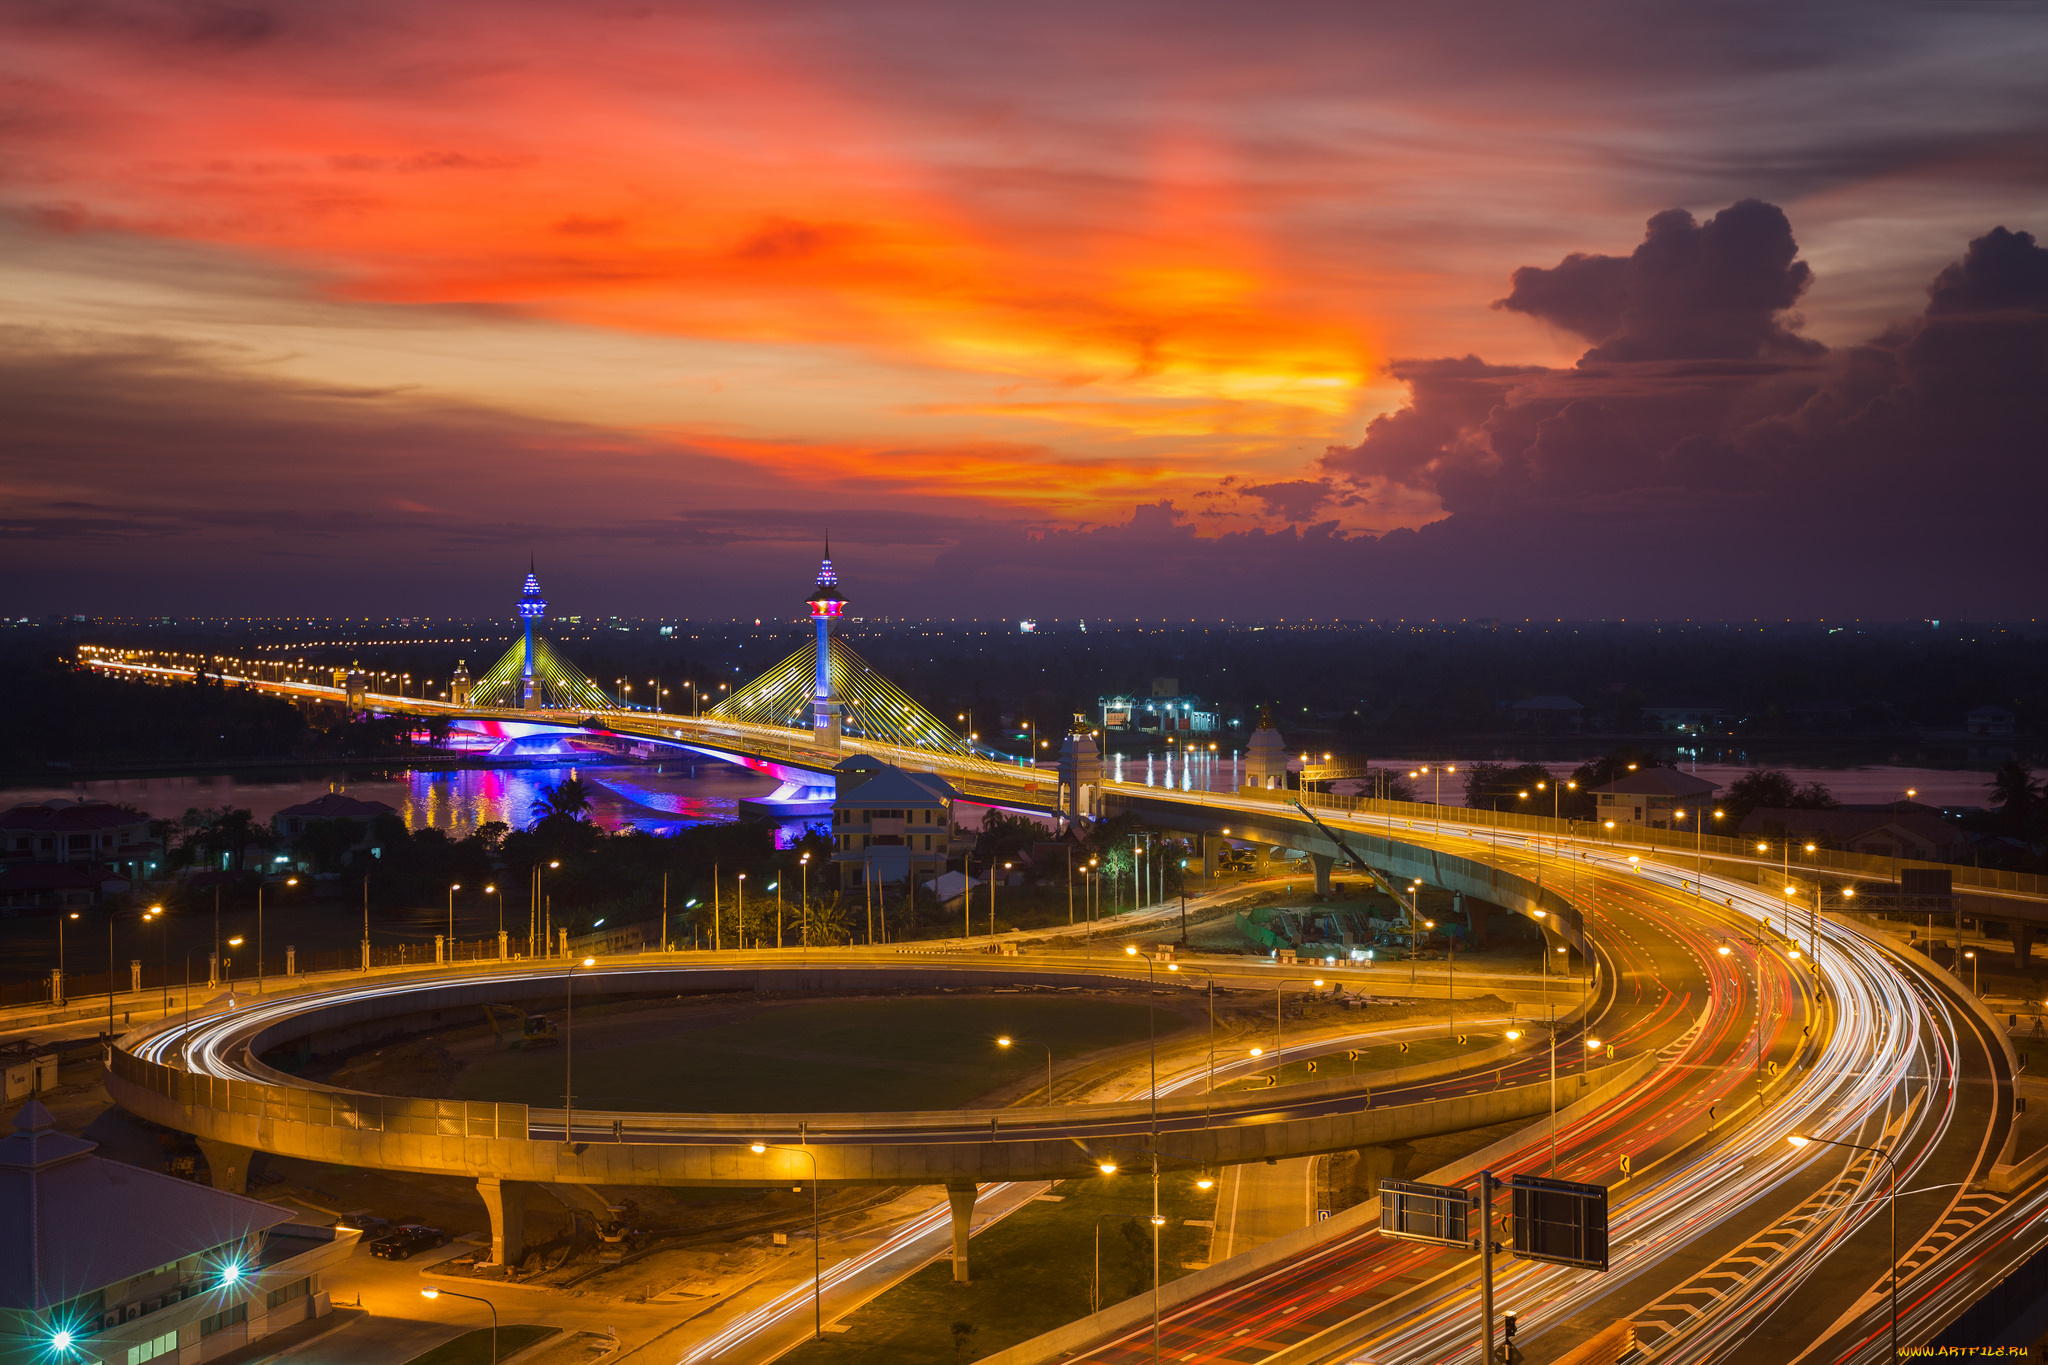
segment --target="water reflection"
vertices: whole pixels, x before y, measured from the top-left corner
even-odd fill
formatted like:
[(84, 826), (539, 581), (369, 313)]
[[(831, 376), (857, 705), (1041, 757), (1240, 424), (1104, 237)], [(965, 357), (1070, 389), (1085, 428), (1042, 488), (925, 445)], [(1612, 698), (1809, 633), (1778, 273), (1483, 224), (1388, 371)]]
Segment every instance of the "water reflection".
[(462, 769), (414, 769), (368, 775), (330, 771), (283, 774), (207, 774), (90, 780), (61, 786), (7, 789), (6, 803), (81, 797), (133, 805), (158, 818), (176, 818), (192, 807), (246, 806), (259, 820), (268, 821), (279, 811), (334, 790), (391, 805), (411, 828), (437, 827), (460, 838), (487, 820), (520, 827), (531, 823), (543, 790), (574, 774), (590, 789), (593, 821), (609, 829), (637, 828), (665, 834), (689, 824), (735, 820), (740, 799), (766, 796), (777, 788), (774, 780), (743, 768), (701, 759), (641, 765)]

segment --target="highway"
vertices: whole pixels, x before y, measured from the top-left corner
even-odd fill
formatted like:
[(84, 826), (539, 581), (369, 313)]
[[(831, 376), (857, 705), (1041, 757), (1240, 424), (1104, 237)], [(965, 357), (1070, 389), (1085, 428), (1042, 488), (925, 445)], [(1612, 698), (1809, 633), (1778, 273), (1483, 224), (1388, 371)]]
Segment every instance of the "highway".
[[(1786, 1142), (1789, 1132), (1867, 1143), (1898, 1138), (1902, 1186), (1927, 1192), (1900, 1205), (1901, 1248), (1933, 1248), (1928, 1235), (1986, 1202), (1963, 1186), (1988, 1174), (2008, 1125), (1995, 1106), (1998, 1048), (1973, 1012), (1904, 969), (1853, 931), (1830, 925), (1822, 934), (1823, 996), (1781, 938), (1754, 932), (1773, 905), (1745, 884), (1709, 882), (1701, 900), (1671, 870), (1619, 871), (1603, 864), (1583, 887), (1624, 999), (1666, 996), (1705, 1006), (1699, 1027), (1661, 1046), (1663, 1064), (1624, 1100), (1559, 1132), (1555, 1161), (1541, 1133), (1489, 1160), (1497, 1176), (1527, 1171), (1611, 1186), (1614, 1262), (1606, 1275), (1529, 1262), (1497, 1261), (1496, 1304), (1518, 1311), (1525, 1341), (1547, 1358), (1620, 1315), (1634, 1315), (1644, 1344), (1670, 1360), (1716, 1360), (1738, 1342), (1782, 1360), (1875, 1360), (1887, 1349), (1883, 1258), (1872, 1259), (1866, 1235), (1884, 1214), (1882, 1166), (1856, 1153)], [(1369, 1229), (1178, 1309), (1162, 1324), (1161, 1360), (1458, 1361), (1477, 1352), (1476, 1257), (1383, 1239)], [(1151, 1360), (1150, 1322), (1072, 1358), (1108, 1361)], [(1923, 1278), (1911, 1253), (1905, 1297), (1931, 1319), (1940, 1306), (1939, 1276)], [(1917, 1339), (1910, 1305), (1903, 1341)]]
[[(1519, 1312), (1525, 1342), (1551, 1356), (1623, 1313), (1662, 1360), (1719, 1360), (1735, 1347), (1784, 1361), (1872, 1361), (1887, 1352), (1891, 1317), (1885, 1162), (1835, 1142), (1885, 1146), (1898, 1164), (1901, 1342), (1916, 1343), (2041, 1241), (2048, 1194), (2032, 1184), (2011, 1197), (1984, 1188), (2010, 1154), (2011, 1052), (1996, 1026), (1936, 969), (1884, 949), (1852, 924), (1810, 916), (1771, 886), (1776, 866), (1724, 840), (1696, 855), (1655, 831), (1594, 839), (1542, 822), (1351, 801), (1319, 802), (1314, 818), (1270, 797), (1105, 783), (1104, 797), (1195, 831), (1234, 821), (1327, 856), (1346, 832), (1511, 873), (1571, 907), (1557, 931), (1589, 940), (1602, 968), (1591, 1028), (1622, 1063), (1647, 1062), (1648, 1073), (1618, 1101), (1562, 1125), (1490, 1156), (1496, 1175), (1531, 1170), (1611, 1185), (1615, 1255), (1607, 1275), (1508, 1260), (1501, 1271), (1498, 1302)], [(1471, 1257), (1382, 1240), (1366, 1227), (1299, 1258), (1174, 1307), (1161, 1326), (1160, 1359), (1458, 1361), (1477, 1350)], [(604, 717), (616, 732), (815, 772), (824, 760), (791, 732), (629, 712)], [(1028, 809), (1046, 805), (1054, 773), (848, 741), (848, 748), (942, 773), (976, 798)], [(1011, 1110), (998, 1119), (1004, 1140), (1126, 1141), (1150, 1133), (1150, 1116), (1108, 1105), (1087, 1117)], [(806, 1134), (820, 1149), (865, 1138), (941, 1147), (964, 1138), (954, 1116), (885, 1116), (859, 1137), (820, 1130)], [(1374, 1093), (1374, 1106), (1489, 1085), (1526, 1085), (1547, 1074), (1547, 1057), (1525, 1055), (1482, 1077), (1436, 1078), (1407, 1092)], [(2041, 887), (1958, 870), (1958, 890), (2033, 918), (2048, 909)], [(637, 1117), (634, 1146), (732, 1141), (727, 1124)], [(198, 1065), (240, 1075), (235, 1029), (215, 1023), (187, 1042)], [(1232, 1100), (1204, 1114), (1203, 1127), (1220, 1133), (1274, 1123), (1283, 1108)], [(1150, 1360), (1150, 1322), (1138, 1331), (1114, 1330), (1075, 1359)], [(1850, 855), (1827, 855), (1793, 877), (1885, 877), (1893, 869)], [(1285, 1104), (1290, 1116), (1317, 1120), (1356, 1109), (1358, 1097), (1322, 1093)], [(1189, 1113), (1162, 1098), (1161, 1148), (1189, 1131)], [(533, 1131), (564, 1136), (559, 1117), (536, 1111)], [(436, 704), (379, 697), (394, 710), (424, 712)], [(581, 717), (508, 713), (574, 725)], [(1791, 1133), (1828, 1140), (1792, 1147)]]

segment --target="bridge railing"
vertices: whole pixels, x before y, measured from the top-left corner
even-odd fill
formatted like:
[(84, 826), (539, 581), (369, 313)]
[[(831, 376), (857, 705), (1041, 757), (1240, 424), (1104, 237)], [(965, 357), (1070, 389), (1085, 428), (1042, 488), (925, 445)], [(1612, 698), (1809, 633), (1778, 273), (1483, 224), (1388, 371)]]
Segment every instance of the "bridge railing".
[(265, 1122), (289, 1122), (362, 1131), (452, 1137), (527, 1139), (528, 1105), (475, 1101), (422, 1099), (302, 1088), (203, 1075), (148, 1060), (116, 1046), (108, 1067), (114, 1078), (161, 1097), (186, 1110), (205, 1109)]
[[(1406, 822), (1412, 827), (1445, 827), (1471, 838), (1484, 838), (1489, 831), (1510, 831), (1577, 840), (1597, 839), (1617, 847), (1651, 847), (1682, 857), (1688, 855), (1760, 863), (1778, 861), (1759, 854), (1754, 841), (1618, 823), (1610, 830), (1595, 821), (1576, 821), (1510, 812), (1246, 786), (1233, 793), (1180, 792), (1127, 782), (1105, 782), (1105, 791), (1207, 804), (1204, 798), (1214, 797), (1218, 804), (1254, 801), (1289, 809), (1298, 801), (1317, 812)], [(1821, 871), (1891, 883), (1901, 868), (1948, 871), (1956, 887), (2048, 897), (2048, 876), (1879, 856), (1820, 848), (1810, 854), (1800, 849), (1789, 863), (1792, 873)], [(1771, 853), (1782, 852), (1781, 841), (1771, 840)]]

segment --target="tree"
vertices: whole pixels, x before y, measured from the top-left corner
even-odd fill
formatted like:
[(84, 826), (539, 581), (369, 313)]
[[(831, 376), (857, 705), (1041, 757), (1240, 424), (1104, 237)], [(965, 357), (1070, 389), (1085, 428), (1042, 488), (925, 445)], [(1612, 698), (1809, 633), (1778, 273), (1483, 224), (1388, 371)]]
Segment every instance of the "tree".
[(343, 859), (365, 836), (368, 828), (361, 822), (347, 816), (334, 819), (308, 821), (296, 844), (298, 851), (320, 872), (337, 871)]
[(245, 808), (228, 808), (213, 813), (200, 837), (201, 841), (210, 851), (229, 855), (231, 869), (238, 873), (244, 870), (245, 855), (250, 847), (268, 843), (271, 837), (269, 830), (254, 819), (252, 811)]
[(973, 1323), (963, 1320), (952, 1322), (949, 1328), (955, 1358), (958, 1360), (972, 1337), (979, 1331)]
[(1795, 784), (1787, 774), (1779, 770), (1752, 769), (1732, 784), (1723, 805), (1730, 829), (1739, 828), (1750, 813), (1758, 809), (1837, 809), (1840, 804), (1825, 785), (1817, 781), (1802, 786)]
[(2006, 824), (2016, 833), (2024, 834), (2031, 824), (2036, 811), (2048, 793), (2025, 765), (2015, 759), (2002, 764), (1989, 784), (1994, 802)]
[(579, 777), (571, 776), (553, 786), (542, 788), (541, 799), (534, 804), (533, 813), (538, 821), (556, 820), (581, 821), (588, 817), (592, 804), (587, 787)]
[(1549, 785), (1556, 780), (1545, 766), (1532, 763), (1511, 766), (1493, 763), (1478, 763), (1466, 769), (1466, 805), (1471, 808), (1549, 816), (1553, 812)]

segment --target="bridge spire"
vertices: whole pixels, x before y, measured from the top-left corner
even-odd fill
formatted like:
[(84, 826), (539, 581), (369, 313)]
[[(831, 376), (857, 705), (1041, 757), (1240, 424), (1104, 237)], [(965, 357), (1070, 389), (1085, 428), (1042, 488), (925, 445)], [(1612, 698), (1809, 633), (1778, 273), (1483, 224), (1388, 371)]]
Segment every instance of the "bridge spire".
[(838, 578), (832, 562), (827, 534), (824, 554), (817, 577), (814, 592), (806, 604), (816, 629), (816, 642), (812, 706), (815, 745), (833, 752), (839, 751), (842, 728), (840, 700), (834, 689), (831, 666), (830, 631), (832, 621), (843, 613), (846, 601), (840, 593)]
[(541, 594), (533, 559), (530, 552), (530, 565), (516, 610), (523, 622), (525, 634), (519, 705), (521, 709), (532, 710), (540, 708), (541, 700), (536, 687), (535, 622), (545, 617), (547, 603)]

